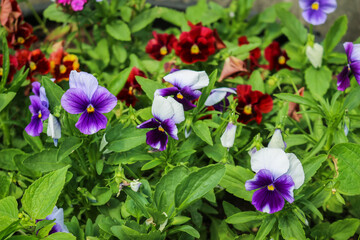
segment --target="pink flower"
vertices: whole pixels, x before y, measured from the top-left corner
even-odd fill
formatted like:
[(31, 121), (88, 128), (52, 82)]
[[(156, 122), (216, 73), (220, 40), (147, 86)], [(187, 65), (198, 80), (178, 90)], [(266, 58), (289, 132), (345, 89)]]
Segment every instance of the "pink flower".
[(74, 0), (71, 2), (71, 6), (74, 11), (79, 11), (83, 10), (84, 4), (88, 1), (86, 0)]

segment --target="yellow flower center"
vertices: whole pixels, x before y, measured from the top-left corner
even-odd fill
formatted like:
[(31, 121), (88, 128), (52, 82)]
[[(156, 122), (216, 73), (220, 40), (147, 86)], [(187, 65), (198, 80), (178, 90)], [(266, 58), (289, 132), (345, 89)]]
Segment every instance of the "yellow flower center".
[(95, 110), (93, 106), (91, 105), (90, 104), (87, 108), (87, 112), (89, 113), (93, 113)]
[(17, 39), (17, 43), (22, 44), (26, 41), (25, 40), (23, 37), (18, 37)]
[(53, 70), (54, 69), (56, 65), (54, 61), (50, 61), (50, 68), (52, 72)]
[(195, 43), (193, 46), (192, 44), (191, 50), (191, 54), (195, 54), (195, 55), (199, 54), (200, 50), (199, 48)]
[(30, 63), (30, 67), (31, 71), (32, 71), (36, 70), (37, 66), (36, 65), (32, 60)]
[(269, 185), (268, 184), (267, 189), (270, 191), (274, 191), (275, 189), (273, 185), (273, 184)]
[(42, 116), (41, 112), (39, 112), (38, 116), (39, 120)]
[(128, 92), (129, 95), (133, 95), (133, 87), (130, 86)]
[(69, 54), (63, 57), (63, 62), (68, 61), (78, 61), (78, 59), (76, 55), (72, 54)]
[(79, 61), (74, 61), (73, 64), (73, 70), (78, 70), (80, 66), (78, 62)]
[(278, 59), (278, 63), (281, 65), (284, 65), (286, 62), (286, 58), (284, 56), (280, 56)]
[(166, 46), (162, 46), (164, 47), (161, 47), (160, 52), (161, 56), (162, 54), (163, 56), (168, 54), (168, 51)]
[(182, 94), (180, 93), (179, 93), (175, 96), (179, 99), (183, 99), (184, 98)]
[(158, 128), (159, 131), (164, 132), (165, 132), (164, 128), (160, 126)]
[(66, 72), (67, 68), (63, 65), (61, 64), (59, 68), (60, 73), (63, 74)]
[(252, 113), (252, 108), (250, 103), (248, 106), (247, 104), (244, 108), (244, 111), (243, 112), (247, 115), (253, 114)]
[(318, 2), (314, 2), (311, 6), (312, 9), (314, 10), (318, 10), (319, 8), (319, 3)]
[(0, 76), (3, 76), (3, 69), (4, 68), (0, 67)]

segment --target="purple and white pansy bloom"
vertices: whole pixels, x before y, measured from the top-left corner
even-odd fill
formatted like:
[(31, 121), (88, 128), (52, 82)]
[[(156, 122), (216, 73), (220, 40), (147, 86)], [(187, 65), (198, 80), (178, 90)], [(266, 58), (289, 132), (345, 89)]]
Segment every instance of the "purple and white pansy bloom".
[(280, 130), (276, 130), (267, 148), (263, 148), (255, 152), (251, 156), (251, 168), (256, 174), (253, 179), (246, 181), (245, 186), (247, 191), (255, 190), (252, 199), (252, 203), (258, 211), (270, 213), (274, 213), (280, 211), (284, 206), (285, 200), (291, 203), (294, 201), (293, 190), (299, 188), (304, 182), (305, 177), (302, 165), (294, 153), (285, 153), (284, 151), (285, 145), (282, 138)]
[(148, 120), (137, 126), (137, 128), (154, 128), (145, 135), (147, 136), (146, 141), (148, 145), (152, 147), (161, 151), (165, 150), (168, 140), (168, 135), (177, 140), (179, 139), (177, 135), (178, 131), (176, 124), (177, 124), (185, 120), (183, 106), (172, 98), (171, 97), (165, 98), (161, 96), (155, 95), (152, 107), (152, 113), (154, 117)]
[(48, 121), (47, 134), (49, 137), (53, 138), (54, 144), (56, 148), (58, 144), (58, 139), (62, 138), (61, 137), (61, 127), (60, 122), (58, 118), (51, 114), (50, 113)]
[[(236, 90), (233, 88), (222, 87), (222, 88), (213, 89), (210, 93), (209, 97), (207, 98), (205, 102), (205, 106), (213, 106), (217, 111), (221, 111), (222, 112), (228, 105), (229, 107), (229, 100), (226, 98), (232, 94), (236, 94)], [(225, 103), (224, 101), (222, 100), (225, 100)]]
[(29, 107), (29, 109), (32, 114), (31, 120), (30, 122), (25, 129), (26, 132), (31, 136), (36, 137), (34, 136), (39, 136), (40, 134), (43, 130), (43, 121), (47, 119), (49, 116), (50, 112), (48, 108), (49, 108), (49, 104), (48, 100), (46, 96), (45, 89), (37, 82), (35, 82), (31, 85), (33, 86), (32, 90), (35, 95), (30, 96), (30, 100), (31, 104)]
[(62, 208), (59, 208), (59, 209), (55, 206), (52, 213), (46, 217), (46, 220), (54, 220), (55, 218), (55, 224), (49, 233), (50, 234), (57, 233), (55, 232), (59, 232), (70, 233), (64, 223), (64, 213)]
[(91, 74), (84, 72), (78, 72), (74, 70), (70, 73), (69, 81), (70, 89), (67, 90), (62, 97), (61, 102), (62, 107), (68, 112), (72, 114), (82, 114), (75, 126), (84, 134), (90, 135), (95, 133), (102, 129), (105, 129), (107, 124), (107, 119), (103, 114), (111, 111), (117, 105), (117, 98), (104, 87), (99, 86), (96, 78)]
[(201, 95), (201, 91), (198, 90), (205, 87), (209, 85), (209, 78), (205, 71), (180, 70), (179, 70), (165, 76), (164, 80), (172, 84), (174, 86), (169, 88), (159, 89), (155, 91), (155, 95), (159, 95), (164, 97), (167, 96), (173, 96), (175, 100), (182, 104), (184, 107), (185, 112), (197, 106), (190, 102), (197, 99)]
[(345, 42), (343, 46), (344, 46), (348, 61), (348, 65), (344, 67), (342, 71), (337, 77), (338, 81), (337, 82), (338, 90), (344, 91), (344, 90), (350, 86), (350, 80), (349, 76), (351, 72), (352, 73), (359, 84), (360, 84), (360, 44), (354, 44), (350, 42)]
[(231, 122), (229, 122), (223, 134), (220, 139), (221, 141), (222, 146), (227, 148), (231, 148), (232, 147), (234, 143), (237, 126), (235, 125)]
[(300, 0), (299, 3), (300, 6), (303, 10), (302, 17), (309, 23), (315, 25), (319, 25), (324, 24), (327, 18), (327, 14), (334, 12), (337, 7), (337, 3), (336, 0)]

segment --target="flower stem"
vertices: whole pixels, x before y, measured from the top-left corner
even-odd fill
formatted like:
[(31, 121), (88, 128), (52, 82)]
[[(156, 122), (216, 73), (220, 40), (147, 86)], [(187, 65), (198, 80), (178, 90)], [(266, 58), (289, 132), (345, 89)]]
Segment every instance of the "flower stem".
[(6, 146), (10, 146), (11, 142), (11, 138), (9, 129), (7, 124), (6, 123), (7, 119), (8, 121), (8, 113), (6, 109), (3, 111), (0, 117), (1, 129), (2, 127), (3, 133), (3, 144)]
[(34, 17), (35, 17), (42, 29), (45, 34), (48, 34), (49, 32), (44, 22), (40, 17), (29, 0), (25, 0), (26, 3), (28, 7), (31, 11)]

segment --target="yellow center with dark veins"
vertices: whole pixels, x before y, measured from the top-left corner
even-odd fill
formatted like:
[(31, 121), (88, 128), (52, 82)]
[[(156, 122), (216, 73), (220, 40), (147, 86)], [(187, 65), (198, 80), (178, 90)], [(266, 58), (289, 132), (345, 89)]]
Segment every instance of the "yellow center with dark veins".
[(286, 62), (286, 58), (284, 56), (280, 56), (278, 59), (278, 63), (281, 65), (284, 65)]
[(161, 56), (162, 54), (163, 56), (168, 54), (168, 51), (166, 46), (162, 46), (164, 47), (161, 47), (160, 52)]
[(87, 108), (87, 112), (89, 113), (93, 113), (95, 110), (93, 106), (91, 105), (90, 104)]
[(133, 95), (133, 88), (134, 87), (130, 86), (128, 92), (129, 95)]
[(3, 76), (3, 69), (4, 68), (0, 67), (0, 76)]
[(268, 184), (267, 189), (270, 191), (274, 191), (275, 189), (273, 185), (273, 184), (269, 185)]
[(195, 43), (193, 46), (192, 44), (191, 50), (191, 54), (195, 54), (195, 55), (199, 54), (200, 50), (199, 48)]
[(59, 68), (60, 73), (63, 74), (65, 73), (67, 69), (66, 66), (61, 64)]
[(39, 120), (42, 116), (41, 112), (39, 112), (38, 116)]
[(164, 128), (160, 126), (158, 128), (159, 131), (164, 132), (165, 132)]
[(72, 54), (69, 54), (63, 57), (63, 62), (68, 61), (78, 61), (78, 59), (76, 55)]
[(179, 93), (175, 96), (179, 99), (183, 99), (184, 98), (182, 94), (180, 93)]
[(36, 70), (37, 66), (36, 65), (32, 60), (30, 63), (30, 67), (31, 71), (32, 71)]
[(244, 108), (244, 112), (247, 116), (248, 115), (252, 114), (252, 108), (250, 103), (248, 106), (247, 104)]
[(319, 3), (318, 2), (314, 2), (311, 6), (312, 9), (314, 10), (318, 10), (319, 8)]
[(17, 40), (17, 41), (19, 44), (23, 44), (25, 41), (26, 40), (22, 37), (18, 37)]

